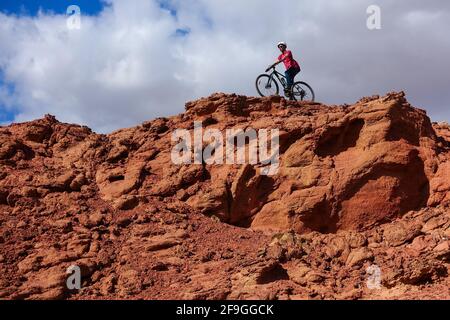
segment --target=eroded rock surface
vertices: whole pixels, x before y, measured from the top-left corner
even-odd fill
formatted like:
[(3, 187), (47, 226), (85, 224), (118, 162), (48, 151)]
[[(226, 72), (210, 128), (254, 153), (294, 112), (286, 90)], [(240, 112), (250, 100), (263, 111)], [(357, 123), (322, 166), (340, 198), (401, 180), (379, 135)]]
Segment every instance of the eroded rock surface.
[[(186, 104), (186, 113), (177, 116), (152, 120), (134, 128), (120, 130), (108, 135), (99, 135), (84, 127), (61, 123), (51, 116), (35, 121), (0, 128), (0, 299), (103, 299), (107, 298), (154, 299), (274, 299), (449, 298), (450, 220), (450, 126), (445, 123), (432, 123), (424, 111), (410, 106), (402, 93), (391, 93), (384, 97), (365, 98), (350, 106), (333, 106), (289, 102), (279, 97), (259, 98), (218, 94)], [(261, 175), (262, 165), (174, 165), (171, 160), (172, 134), (175, 129), (194, 130), (194, 121), (202, 121), (204, 129), (280, 129), (280, 166), (276, 176)], [(82, 289), (77, 292), (66, 287), (67, 267), (78, 265), (82, 272)], [(381, 273), (378, 280), (371, 277), (374, 269)]]

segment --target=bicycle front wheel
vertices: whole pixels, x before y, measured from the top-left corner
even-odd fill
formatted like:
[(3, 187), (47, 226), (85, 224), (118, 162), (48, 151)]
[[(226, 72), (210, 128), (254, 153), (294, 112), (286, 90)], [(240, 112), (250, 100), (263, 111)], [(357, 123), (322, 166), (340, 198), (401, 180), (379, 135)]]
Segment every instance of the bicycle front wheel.
[(292, 88), (292, 96), (294, 100), (299, 101), (309, 101), (314, 102), (315, 100), (315, 94), (313, 90), (307, 83), (303, 82), (295, 82)]
[(265, 97), (269, 96), (278, 95), (279, 93), (279, 87), (277, 82), (271, 77), (269, 75), (263, 74), (258, 77), (256, 81), (256, 88), (261, 97)]

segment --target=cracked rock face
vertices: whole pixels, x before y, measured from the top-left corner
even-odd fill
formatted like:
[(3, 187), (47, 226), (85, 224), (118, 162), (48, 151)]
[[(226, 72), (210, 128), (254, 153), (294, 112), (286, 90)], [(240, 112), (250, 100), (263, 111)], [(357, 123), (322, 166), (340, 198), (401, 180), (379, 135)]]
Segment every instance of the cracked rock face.
[[(410, 106), (402, 93), (391, 93), (384, 97), (364, 98), (349, 107), (289, 102), (279, 97), (261, 98), (217, 94), (186, 104), (186, 112), (177, 116), (145, 122), (140, 126), (100, 136), (85, 127), (61, 123), (51, 116), (36, 121), (0, 127), (0, 298), (19, 299), (93, 299), (97, 298), (196, 299), (299, 299), (418, 298), (448, 298), (448, 281), (450, 210), (450, 129), (447, 123), (432, 124), (424, 111)], [(227, 129), (279, 129), (280, 153), (278, 173), (270, 176), (261, 174), (262, 164), (195, 164), (175, 165), (170, 157), (173, 147), (172, 134), (177, 129), (184, 129), (194, 136), (194, 121), (203, 123), (203, 129), (214, 129), (225, 136)], [(65, 286), (66, 269), (77, 264), (82, 270), (82, 290), (72, 291)], [(380, 289), (373, 291), (365, 286), (366, 269), (373, 264), (381, 269)]]

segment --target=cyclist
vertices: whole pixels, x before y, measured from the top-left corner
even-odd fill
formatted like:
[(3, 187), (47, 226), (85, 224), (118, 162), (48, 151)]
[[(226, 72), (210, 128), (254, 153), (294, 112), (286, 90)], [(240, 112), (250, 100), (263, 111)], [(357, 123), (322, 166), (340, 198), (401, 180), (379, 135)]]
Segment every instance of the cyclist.
[(290, 91), (293, 84), (295, 76), (301, 71), (301, 69), (297, 61), (294, 59), (291, 51), (287, 49), (287, 44), (284, 42), (279, 42), (278, 47), (281, 52), (281, 54), (276, 61), (274, 65), (278, 65), (279, 63), (283, 62), (286, 68), (285, 74), (287, 81), (287, 88), (285, 88), (285, 94), (290, 96)]

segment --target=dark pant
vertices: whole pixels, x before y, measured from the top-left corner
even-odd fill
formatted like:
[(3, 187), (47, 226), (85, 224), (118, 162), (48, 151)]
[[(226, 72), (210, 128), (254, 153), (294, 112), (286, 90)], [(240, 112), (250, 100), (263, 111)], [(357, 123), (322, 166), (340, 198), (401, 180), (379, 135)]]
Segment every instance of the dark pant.
[(292, 86), (293, 85), (295, 76), (300, 72), (300, 68), (296, 68), (292, 67), (285, 71), (285, 75), (287, 80), (287, 87), (289, 90)]

